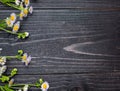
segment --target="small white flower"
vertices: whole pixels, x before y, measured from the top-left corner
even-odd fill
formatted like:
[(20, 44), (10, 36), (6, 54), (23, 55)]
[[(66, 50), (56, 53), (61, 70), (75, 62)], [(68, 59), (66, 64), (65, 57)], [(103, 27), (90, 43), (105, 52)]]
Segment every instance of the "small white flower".
[(22, 10), (20, 13), (20, 20), (23, 20), (24, 14)]
[(6, 57), (1, 57), (0, 59), (0, 63), (1, 65), (5, 65), (6, 61)]
[(18, 21), (14, 24), (13, 29), (14, 34), (15, 33), (18, 32), (18, 31), (20, 27), (20, 21)]
[(33, 7), (31, 6), (30, 5), (29, 10), (30, 14), (34, 13), (33, 12)]
[(30, 4), (30, 0), (24, 0), (24, 3), (27, 8)]
[(14, 79), (11, 79), (9, 82), (9, 87), (14, 83)]
[(28, 37), (29, 35), (29, 33), (27, 32), (25, 32), (25, 36)]
[(10, 18), (7, 17), (6, 20), (5, 20), (8, 27), (12, 27), (13, 25), (13, 23)]
[(16, 20), (16, 14), (15, 13), (11, 13), (10, 18), (10, 19), (14, 24)]
[(0, 76), (6, 71), (7, 67), (8, 66), (2, 66), (0, 69)]
[(18, 5), (20, 5), (20, 0), (15, 0), (15, 4)]
[(23, 91), (28, 91), (28, 89), (29, 85), (27, 84), (23, 87)]
[(43, 91), (47, 91), (49, 88), (49, 83), (45, 81), (41, 86), (41, 90)]
[(23, 9), (24, 17), (27, 17), (28, 13), (28, 7), (26, 7)]
[(24, 53), (22, 57), (22, 62), (25, 62), (27, 60), (28, 54), (26, 53)]
[(28, 65), (31, 61), (31, 56), (27, 56), (29, 55), (26, 53), (24, 53), (22, 57), (22, 62), (24, 62), (27, 67)]

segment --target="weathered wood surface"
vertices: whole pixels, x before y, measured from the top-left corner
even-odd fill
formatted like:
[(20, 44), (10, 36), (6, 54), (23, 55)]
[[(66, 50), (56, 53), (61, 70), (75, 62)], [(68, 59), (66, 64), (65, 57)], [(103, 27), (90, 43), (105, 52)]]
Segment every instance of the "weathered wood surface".
[[(1, 55), (15, 55), (18, 49), (22, 49), (29, 53), (33, 58), (31, 63), (29, 67), (25, 67), (22, 63), (17, 60), (10, 61), (7, 63), (9, 68), (11, 69), (15, 67), (19, 68), (19, 73), (16, 77), (16, 82), (21, 83), (31, 83), (35, 81), (40, 77), (42, 77), (50, 83), (50, 91), (109, 91), (120, 91), (120, 47), (119, 30), (120, 21), (119, 23), (120, 15), (120, 0), (32, 0), (32, 4), (35, 9), (33, 15), (28, 17), (27, 21), (22, 22), (21, 31), (28, 31), (32, 35), (28, 39), (24, 40), (18, 40), (15, 36), (5, 33), (1, 31), (0, 34), (0, 48), (4, 48)], [(12, 12), (19, 12), (7, 7), (0, 4), (0, 19), (8, 16)], [(39, 91), (39, 89), (32, 88), (31, 91)], [(79, 87), (80, 88), (72, 89), (75, 87)], [(9, 69), (8, 72), (9, 74)]]

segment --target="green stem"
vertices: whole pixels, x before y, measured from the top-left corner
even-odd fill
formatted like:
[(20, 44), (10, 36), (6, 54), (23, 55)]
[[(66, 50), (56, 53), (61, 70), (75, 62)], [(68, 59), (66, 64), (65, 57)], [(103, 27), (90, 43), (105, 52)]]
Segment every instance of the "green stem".
[(17, 87), (11, 87), (9, 88), (16, 89), (21, 89), (23, 88)]
[(5, 91), (2, 86), (0, 86), (0, 90), (3, 91)]
[(4, 56), (8, 59), (11, 59), (9, 58), (15, 59), (13, 58), (18, 58), (18, 56)]
[[(13, 84), (15, 85), (11, 85), (11, 87), (18, 87), (19, 85), (19, 87), (27, 85), (25, 84)], [(32, 84), (27, 84), (31, 87), (36, 87), (36, 85)]]
[(12, 31), (5, 29), (1, 27), (0, 26), (0, 30), (2, 30), (8, 33), (19, 35), (17, 33), (13, 33)]
[(20, 10), (22, 9), (17, 6), (13, 4), (7, 3), (5, 4), (16, 9)]
[(17, 59), (21, 60), (23, 58), (19, 55), (15, 55), (17, 56), (0, 56), (0, 59), (2, 57), (6, 57), (8, 59)]

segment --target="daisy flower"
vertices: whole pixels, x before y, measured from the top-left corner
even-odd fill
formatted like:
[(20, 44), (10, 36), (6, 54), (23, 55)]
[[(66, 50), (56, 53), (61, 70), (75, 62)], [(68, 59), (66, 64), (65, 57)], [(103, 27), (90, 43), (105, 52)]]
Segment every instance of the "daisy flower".
[(43, 91), (47, 91), (49, 87), (49, 83), (45, 81), (41, 86), (41, 90)]
[(16, 20), (16, 14), (15, 13), (11, 13), (10, 18), (10, 19), (14, 24)]
[(20, 13), (20, 20), (23, 20), (24, 14), (22, 10)]
[(28, 91), (28, 89), (29, 85), (27, 84), (23, 87), (23, 91)]
[(13, 25), (13, 23), (10, 18), (7, 17), (6, 20), (5, 20), (8, 27), (12, 27)]
[(18, 32), (18, 31), (20, 27), (20, 21), (18, 21), (14, 24), (13, 29), (14, 34), (15, 33)]
[(24, 0), (24, 2), (25, 6), (29, 6), (30, 4), (30, 0)]
[(22, 62), (24, 62), (27, 67), (28, 65), (31, 61), (31, 56), (27, 56), (29, 55), (26, 53), (24, 53), (22, 57)]
[(1, 57), (0, 60), (0, 65), (5, 65), (6, 61), (6, 57)]
[(26, 7), (23, 9), (24, 17), (27, 17), (28, 13), (28, 7)]

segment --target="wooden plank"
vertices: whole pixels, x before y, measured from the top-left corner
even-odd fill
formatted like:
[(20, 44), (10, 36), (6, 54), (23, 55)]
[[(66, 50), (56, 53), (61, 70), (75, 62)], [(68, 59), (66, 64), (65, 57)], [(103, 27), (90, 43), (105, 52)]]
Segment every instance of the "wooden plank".
[[(15, 61), (9, 63), (9, 67), (16, 67), (20, 67), (20, 73), (18, 74), (31, 74), (31, 71), (33, 71), (32, 75), (33, 74), (43, 74), (64, 73), (73, 73), (94, 72), (102, 72), (102, 71), (106, 72), (110, 71), (119, 70), (119, 59), (120, 59), (119, 55), (120, 51), (116, 48), (119, 47), (119, 42), (117, 29), (119, 25), (116, 20), (119, 18), (118, 14), (120, 13), (116, 11), (112, 12), (94, 11), (68, 10), (35, 10), (33, 16), (30, 16), (29, 21), (24, 21), (26, 22), (22, 24), (21, 31), (26, 31), (30, 32), (31, 36), (26, 40), (20, 40), (14, 39), (13, 40), (14, 36), (7, 36), (10, 38), (5, 40), (2, 37), (0, 45), (3, 49), (2, 55), (15, 55), (18, 49), (22, 49), (29, 53), (33, 57), (33, 61), (30, 66), (29, 68), (33, 67), (31, 68), (33, 69), (27, 69), (23, 71), (23, 66), (19, 61), (19, 65)], [(14, 66), (11, 66), (15, 63), (16, 63)], [(38, 70), (35, 69), (37, 68)]]
[[(16, 82), (21, 83), (31, 83), (42, 77), (50, 83), (50, 91), (109, 91), (120, 91), (120, 62), (120, 58), (119, 54), (120, 54), (119, 48), (120, 44), (119, 39), (119, 21), (120, 14), (119, 10), (120, 2), (119, 0), (36, 0), (31, 2), (35, 9), (34, 14), (30, 16), (22, 22), (21, 31), (27, 31), (31, 34), (29, 38), (25, 40), (18, 40), (16, 37), (1, 31), (0, 34), (0, 48), (4, 48), (1, 55), (15, 55), (18, 49), (23, 49), (32, 56), (32, 60), (31, 64), (26, 68), (20, 61), (16, 60), (11, 61), (7, 62), (9, 69), (7, 72), (7, 75), (11, 69), (15, 67), (19, 69), (19, 73), (16, 77)], [(10, 8), (4, 6), (0, 4), (0, 19), (5, 18), (12, 12), (20, 13), (19, 12)], [(31, 91), (39, 91), (39, 89), (32, 88)], [(73, 87), (80, 87), (76, 89)]]
[[(55, 8), (53, 9), (60, 8), (77, 8), (92, 9), (114, 9), (112, 8), (117, 9), (119, 9), (120, 8), (120, 4), (119, 0), (31, 0), (31, 3), (34, 7), (36, 9), (43, 8), (41, 9), (46, 8)], [(1, 4), (0, 7), (2, 9), (7, 9), (7, 8), (2, 6)]]
[[(62, 74), (46, 75), (19, 75), (14, 78), (16, 79), (15, 82), (18, 83), (33, 83), (41, 77), (50, 82), (50, 90), (48, 91), (70, 91), (75, 87), (79, 87), (79, 90), (81, 91), (119, 91), (120, 89), (120, 73), (118, 72), (112, 72), (110, 73), (99, 73), (93, 74), (95, 73), (87, 74), (71, 74), (73, 75), (67, 74)], [(29, 91), (39, 91), (39, 90), (35, 88), (31, 88), (31, 90)], [(74, 90), (77, 91), (78, 91), (78, 90)]]

